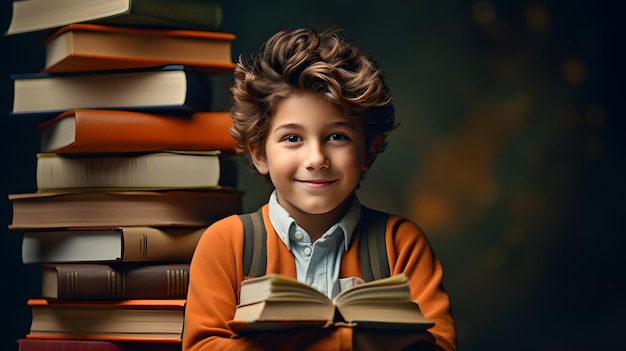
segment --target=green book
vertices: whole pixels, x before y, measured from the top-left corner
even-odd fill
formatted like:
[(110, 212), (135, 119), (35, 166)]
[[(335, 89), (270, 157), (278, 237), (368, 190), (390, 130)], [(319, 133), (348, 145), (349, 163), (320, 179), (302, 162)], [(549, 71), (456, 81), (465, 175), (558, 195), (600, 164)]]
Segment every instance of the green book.
[(209, 31), (218, 29), (222, 20), (222, 10), (220, 4), (212, 0), (14, 0), (12, 7), (12, 14), (9, 26), (4, 35), (11, 35), (32, 32), (44, 32), (57, 29), (72, 23), (94, 23), (140, 27), (171, 28), (201, 30)]

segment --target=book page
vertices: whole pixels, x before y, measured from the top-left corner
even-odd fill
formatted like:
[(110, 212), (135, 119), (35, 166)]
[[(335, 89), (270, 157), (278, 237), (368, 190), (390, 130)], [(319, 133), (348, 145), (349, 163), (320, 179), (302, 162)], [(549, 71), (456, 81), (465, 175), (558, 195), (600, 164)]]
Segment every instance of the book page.
[(391, 277), (356, 285), (341, 292), (333, 299), (334, 305), (339, 305), (358, 300), (395, 300), (404, 301), (411, 300), (410, 289), (408, 283), (408, 278), (403, 274), (398, 274)]

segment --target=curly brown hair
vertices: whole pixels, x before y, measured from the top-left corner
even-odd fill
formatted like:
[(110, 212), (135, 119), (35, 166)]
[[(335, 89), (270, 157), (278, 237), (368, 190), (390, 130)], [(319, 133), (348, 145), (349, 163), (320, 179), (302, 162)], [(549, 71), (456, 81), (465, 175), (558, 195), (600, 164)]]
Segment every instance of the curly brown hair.
[(254, 53), (247, 57), (240, 55), (234, 71), (234, 82), (230, 89), (232, 100), (230, 112), (233, 122), (230, 132), (237, 144), (237, 152), (246, 153), (249, 145), (262, 145), (266, 139), (271, 117), (279, 101), (297, 91), (304, 91), (318, 94), (348, 116), (356, 119), (363, 127), (367, 148), (374, 138), (383, 138), (379, 152), (383, 152), (387, 144), (386, 138), (396, 126), (391, 94), (385, 83), (383, 72), (375, 61), (365, 55), (355, 46), (345, 41), (339, 34), (340, 30), (335, 28), (320, 32), (308, 29), (300, 29), (280, 31), (272, 36)]

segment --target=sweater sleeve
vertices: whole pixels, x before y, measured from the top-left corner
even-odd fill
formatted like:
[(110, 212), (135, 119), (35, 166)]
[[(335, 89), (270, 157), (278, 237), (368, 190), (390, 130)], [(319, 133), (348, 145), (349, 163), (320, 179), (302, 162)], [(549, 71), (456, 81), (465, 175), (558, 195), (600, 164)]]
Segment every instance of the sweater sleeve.
[(215, 223), (206, 230), (198, 244), (191, 263), (190, 278), (185, 315), (183, 338), (183, 351), (221, 351), (234, 350), (238, 351), (283, 350), (317, 350), (332, 351), (352, 349), (352, 330), (348, 328), (325, 329), (315, 328), (292, 331), (275, 331), (256, 334), (244, 337), (237, 336), (227, 325), (227, 321), (233, 318), (238, 299), (239, 289), (243, 274), (242, 267), (243, 245), (243, 226), (237, 216), (232, 216)]
[[(392, 274), (403, 273), (409, 278), (412, 297), (419, 305), (425, 317), (436, 324), (428, 330), (434, 336), (438, 350), (451, 351), (456, 351), (456, 331), (449, 296), (443, 286), (443, 269), (438, 259), (433, 251), (427, 238), (421, 229), (414, 223), (397, 216), (392, 216), (387, 225), (387, 230), (396, 233), (393, 237), (388, 234), (387, 239), (387, 250)], [(393, 228), (397, 228), (394, 232)]]

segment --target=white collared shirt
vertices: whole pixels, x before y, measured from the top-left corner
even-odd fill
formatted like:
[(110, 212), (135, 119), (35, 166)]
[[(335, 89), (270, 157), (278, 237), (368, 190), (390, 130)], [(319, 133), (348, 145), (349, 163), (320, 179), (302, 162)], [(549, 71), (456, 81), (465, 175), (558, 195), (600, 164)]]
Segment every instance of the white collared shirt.
[(343, 253), (348, 249), (352, 234), (358, 223), (361, 212), (360, 203), (355, 193), (352, 203), (347, 213), (340, 221), (329, 228), (319, 239), (312, 243), (309, 235), (304, 229), (300, 227), (284, 208), (278, 202), (275, 189), (269, 197), (269, 217), (274, 228), (281, 239), (293, 254), (295, 259), (298, 280), (315, 288), (332, 298), (344, 288), (345, 282), (340, 282), (339, 275)]

